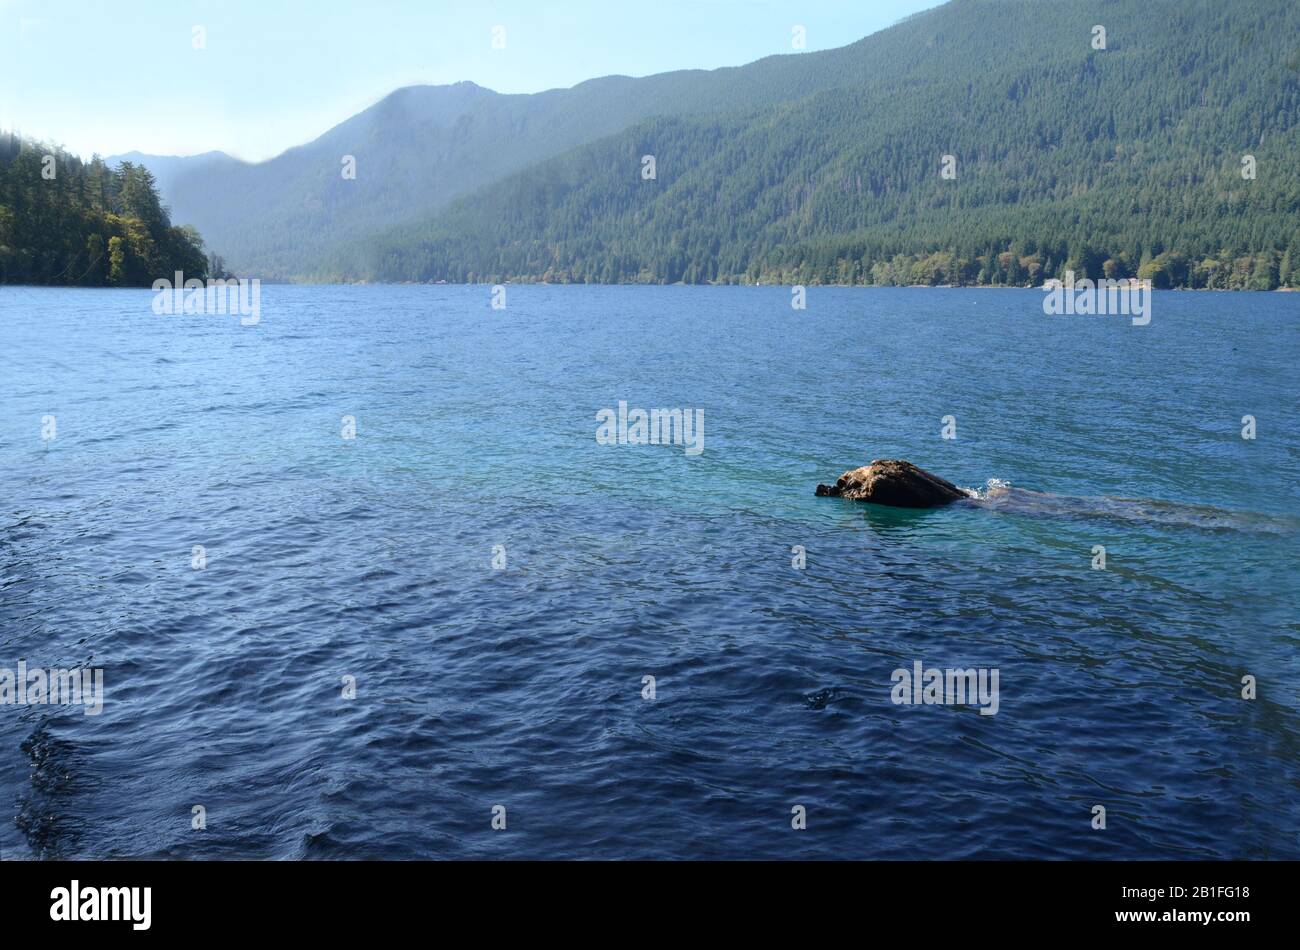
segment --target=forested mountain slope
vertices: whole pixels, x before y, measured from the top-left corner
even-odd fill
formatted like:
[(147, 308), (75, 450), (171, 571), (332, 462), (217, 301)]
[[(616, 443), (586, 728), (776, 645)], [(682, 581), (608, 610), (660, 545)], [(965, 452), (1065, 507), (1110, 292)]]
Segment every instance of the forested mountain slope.
[[(322, 273), (384, 280), (737, 281), (765, 280), (888, 283), (1034, 283), (1070, 268), (1080, 274), (1151, 277), (1157, 285), (1267, 288), (1300, 280), (1300, 6), (1288, 0), (1119, 0), (1109, 3), (1027, 0), (958, 0), (837, 52), (838, 83), (796, 99), (709, 114), (660, 115), (537, 165), (476, 193), (423, 223), (396, 228), (378, 242), (359, 242), (327, 261)], [(789, 68), (810, 56), (757, 63), (765, 70)], [(643, 155), (655, 155), (657, 179), (642, 179)], [(1093, 49), (1093, 26), (1106, 27), (1106, 49)], [(956, 179), (940, 175), (945, 154), (956, 159)], [(1249, 154), (1256, 177), (1242, 177)]]
[[(620, 131), (650, 116), (698, 114), (771, 105), (843, 85), (895, 88), (915, 72), (939, 68), (939, 58), (901, 42), (880, 42), (872, 38), (844, 48), (806, 54), (773, 56), (742, 67), (671, 72), (638, 79), (615, 75), (532, 95), (502, 95), (468, 82), (447, 86), (419, 86), (400, 89), (315, 140), (263, 163), (249, 164), (213, 152), (189, 159), (128, 155), (148, 165), (163, 185), (163, 194), (177, 222), (195, 225), (237, 271), (271, 278), (336, 277), (323, 263), (331, 249), (373, 236), (404, 220), (421, 221), (459, 197), (546, 159)], [(355, 158), (356, 179), (342, 177), (343, 157)]]

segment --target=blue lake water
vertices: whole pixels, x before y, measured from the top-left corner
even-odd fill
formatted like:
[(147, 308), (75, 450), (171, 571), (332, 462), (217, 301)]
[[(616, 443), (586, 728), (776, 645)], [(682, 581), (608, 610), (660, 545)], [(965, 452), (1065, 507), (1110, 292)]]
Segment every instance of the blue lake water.
[[(491, 309), (489, 287), (263, 287), (258, 325), (225, 316), (155, 316), (150, 292), (0, 288), (0, 667), (103, 667), (103, 714), (50, 706), (0, 705), (0, 856), (47, 857), (464, 858), (468, 857), (933, 858), (1300, 858), (1300, 634), (1296, 608), (1300, 295), (1156, 293), (1150, 326), (1117, 317), (1044, 315), (1038, 291), (810, 288), (806, 311), (791, 310), (789, 288), (510, 286), (505, 310)], [(813, 497), (848, 467), (903, 457), (964, 487), (1025, 489), (923, 513)], [(704, 447), (597, 444), (596, 413), (619, 404), (704, 410)], [(893, 703), (891, 672), (925, 666), (998, 670), (999, 709)], [(1256, 417), (1257, 438), (1242, 439), (1242, 416)], [(1107, 570), (1093, 570), (1094, 545), (1106, 547)], [(506, 830), (492, 830), (494, 805), (505, 806)], [(206, 829), (192, 829), (193, 806), (206, 809)]]

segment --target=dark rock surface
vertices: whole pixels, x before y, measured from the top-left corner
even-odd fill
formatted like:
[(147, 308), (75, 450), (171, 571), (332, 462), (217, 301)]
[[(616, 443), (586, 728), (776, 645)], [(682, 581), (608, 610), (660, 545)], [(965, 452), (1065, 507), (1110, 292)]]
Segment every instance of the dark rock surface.
[(866, 466), (844, 473), (833, 486), (817, 485), (816, 496), (837, 497), (900, 507), (925, 508), (943, 505), (970, 497), (958, 487), (905, 461), (899, 460), (875, 460)]

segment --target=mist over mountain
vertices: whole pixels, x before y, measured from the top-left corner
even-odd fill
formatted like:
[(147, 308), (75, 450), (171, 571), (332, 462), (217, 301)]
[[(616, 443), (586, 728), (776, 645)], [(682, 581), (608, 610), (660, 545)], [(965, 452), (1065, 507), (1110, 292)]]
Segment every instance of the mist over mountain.
[[(270, 278), (368, 280), (676, 282), (1033, 283), (1069, 269), (1094, 276), (1145, 276), (1165, 286), (1269, 287), (1300, 281), (1300, 174), (1293, 159), (1300, 144), (1300, 6), (1286, 0), (1113, 2), (957, 0), (837, 50), (770, 57), (744, 67), (601, 79), (534, 95), (501, 95), (471, 84), (401, 89), (307, 145), (255, 166), (212, 154), (153, 168), (176, 222), (194, 225), (236, 271)], [(655, 155), (655, 179), (641, 176), (644, 155)], [(341, 162), (355, 157), (356, 180), (343, 178)], [(1255, 178), (1242, 177), (1246, 155), (1253, 158)]]
[(104, 160), (111, 166), (120, 166), (124, 161), (143, 166), (149, 170), (159, 188), (165, 193), (173, 192), (178, 177), (199, 171), (212, 172), (225, 167), (242, 165), (240, 161), (220, 151), (211, 151), (197, 155), (183, 157), (155, 155), (133, 151), (123, 154), (110, 156)]

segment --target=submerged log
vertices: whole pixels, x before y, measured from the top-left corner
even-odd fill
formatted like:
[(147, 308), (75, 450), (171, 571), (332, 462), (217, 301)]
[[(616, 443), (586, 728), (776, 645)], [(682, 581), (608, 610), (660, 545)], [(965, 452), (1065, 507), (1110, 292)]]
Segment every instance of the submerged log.
[(944, 505), (970, 496), (952, 483), (918, 468), (910, 462), (899, 460), (875, 460), (866, 466), (844, 473), (833, 486), (818, 484), (815, 494), (820, 497), (837, 497), (899, 507), (926, 508)]

